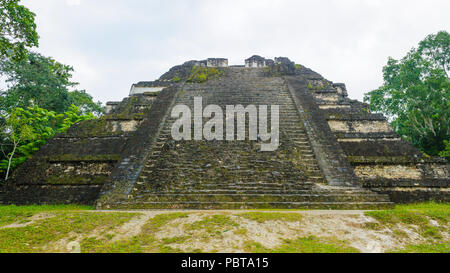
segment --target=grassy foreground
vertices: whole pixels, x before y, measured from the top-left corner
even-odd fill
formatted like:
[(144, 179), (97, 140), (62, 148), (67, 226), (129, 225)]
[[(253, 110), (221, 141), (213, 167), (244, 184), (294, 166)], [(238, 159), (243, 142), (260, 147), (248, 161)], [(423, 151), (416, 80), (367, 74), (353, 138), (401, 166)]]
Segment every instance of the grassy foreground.
[(114, 212), (99, 212), (85, 206), (0, 206), (0, 252), (150, 252), (266, 252), (289, 253), (384, 252), (433, 252), (450, 253), (449, 228), (450, 204), (423, 203), (414, 205), (398, 205), (393, 210), (367, 211), (349, 215), (338, 213), (334, 215), (332, 211), (317, 215), (312, 211), (205, 211), (175, 212), (153, 211)]

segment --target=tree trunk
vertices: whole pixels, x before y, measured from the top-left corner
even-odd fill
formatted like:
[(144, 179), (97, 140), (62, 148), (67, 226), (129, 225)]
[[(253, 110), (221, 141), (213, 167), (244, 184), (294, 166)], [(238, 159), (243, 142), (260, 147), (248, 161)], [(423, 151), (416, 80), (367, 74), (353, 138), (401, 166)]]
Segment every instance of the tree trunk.
[(18, 144), (14, 143), (14, 147), (12, 153), (11, 151), (11, 155), (8, 160), (8, 165), (6, 174), (5, 181), (8, 180), (10, 170), (11, 166), (12, 159), (13, 157)]

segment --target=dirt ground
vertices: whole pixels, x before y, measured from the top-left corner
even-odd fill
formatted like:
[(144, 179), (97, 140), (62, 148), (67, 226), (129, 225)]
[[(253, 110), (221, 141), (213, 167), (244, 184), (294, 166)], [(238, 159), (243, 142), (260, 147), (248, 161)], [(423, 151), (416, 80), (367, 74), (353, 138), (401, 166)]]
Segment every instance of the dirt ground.
[[(79, 252), (81, 242), (87, 238), (105, 238), (105, 234), (109, 234), (108, 245), (117, 242), (126, 242), (143, 235), (147, 235), (170, 249), (186, 252), (192, 252), (196, 251), (207, 252), (240, 253), (249, 251), (249, 243), (260, 246), (264, 249), (276, 250), (288, 240), (293, 240), (310, 237), (321, 238), (353, 248), (360, 252), (369, 253), (379, 253), (401, 248), (411, 244), (420, 244), (427, 241), (417, 226), (398, 223), (394, 226), (390, 225), (380, 225), (376, 219), (365, 215), (365, 211), (351, 210), (267, 211), (241, 210), (169, 211), (155, 210), (140, 210), (136, 211), (84, 211), (90, 213), (135, 213), (133, 217), (125, 223), (106, 230), (101, 224), (84, 234), (70, 232), (67, 236), (54, 242), (50, 242), (43, 248), (44, 252)], [(27, 222), (19, 222), (0, 227), (0, 229), (19, 228), (34, 225), (39, 225), (39, 221), (55, 217), (54, 213), (38, 213), (29, 218)], [(145, 234), (143, 227), (160, 215), (178, 213), (183, 216), (172, 218), (155, 229), (152, 234)], [(443, 242), (449, 242), (449, 227), (441, 227), (438, 222), (430, 219), (430, 224), (446, 231), (440, 233)], [(261, 218), (246, 217), (242, 214), (256, 215)]]

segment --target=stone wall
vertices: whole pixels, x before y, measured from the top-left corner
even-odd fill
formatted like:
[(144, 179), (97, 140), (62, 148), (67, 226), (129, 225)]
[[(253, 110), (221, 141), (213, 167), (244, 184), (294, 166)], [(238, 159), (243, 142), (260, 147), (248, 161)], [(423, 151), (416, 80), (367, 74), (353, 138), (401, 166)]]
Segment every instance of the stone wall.
[(380, 114), (374, 114), (370, 113), (368, 105), (347, 98), (347, 91), (344, 84), (335, 84), (315, 75), (310, 76), (306, 75), (307, 85), (309, 91), (313, 96), (327, 121), (330, 128), (346, 155), (362, 185), (373, 191), (389, 195), (393, 202), (411, 202), (432, 200), (443, 201), (449, 201), (449, 165), (444, 159), (424, 157), (418, 150), (402, 140), (393, 130), (385, 118)]
[(360, 185), (358, 180), (353, 171), (353, 170), (339, 144), (330, 129), (324, 116), (314, 101), (314, 97), (307, 91), (307, 81), (304, 77), (298, 76), (286, 76), (287, 83), (294, 100), (299, 108), (299, 112), (306, 127), (316, 157), (327, 180), (328, 184), (339, 186), (355, 186)]
[(265, 67), (270, 64), (275, 63), (271, 60), (269, 60), (257, 55), (253, 55), (253, 56), (245, 60), (245, 67), (250, 68), (260, 68)]
[(126, 144), (116, 167), (107, 181), (102, 188), (101, 193), (101, 198), (96, 201), (96, 206), (101, 209), (105, 203), (110, 203), (116, 200), (126, 199), (135, 184), (137, 179), (150, 152), (161, 129), (161, 127), (175, 101), (175, 99), (181, 91), (181, 85), (175, 84), (162, 92), (153, 103), (149, 111), (145, 113), (145, 117), (140, 128)]
[(155, 98), (153, 94), (149, 95), (141, 94), (124, 99), (121, 103), (115, 103), (104, 116), (95, 120), (84, 121), (71, 127), (65, 134), (59, 134), (45, 144), (34, 156), (15, 171), (6, 185), (7, 197), (3, 198), (4, 203), (24, 204), (47, 203), (66, 203), (93, 204), (98, 195), (101, 188), (110, 175), (120, 157), (124, 147), (130, 137), (143, 121), (143, 115), (151, 106)]
[(228, 59), (220, 58), (208, 58), (207, 61), (207, 67), (228, 67)]

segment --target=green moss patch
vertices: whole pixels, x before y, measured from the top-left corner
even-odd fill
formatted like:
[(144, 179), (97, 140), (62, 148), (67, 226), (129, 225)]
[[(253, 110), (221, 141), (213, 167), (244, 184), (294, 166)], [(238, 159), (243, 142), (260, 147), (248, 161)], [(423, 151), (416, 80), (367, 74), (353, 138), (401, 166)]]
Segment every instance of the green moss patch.
[(288, 222), (294, 222), (301, 221), (302, 217), (302, 215), (297, 213), (287, 213), (267, 212), (250, 212), (246, 213), (238, 214), (236, 215), (238, 216), (261, 223), (268, 221), (274, 221), (278, 220)]
[(354, 248), (349, 246), (344, 242), (336, 239), (330, 238), (320, 238), (313, 236), (305, 237), (298, 238), (294, 240), (284, 240), (283, 244), (276, 248), (270, 249), (265, 247), (259, 243), (251, 241), (246, 242), (244, 248), (245, 246), (246, 251), (256, 253), (355, 253), (360, 252)]
[(216, 68), (207, 67), (199, 66), (194, 66), (190, 75), (187, 80), (187, 82), (194, 83), (202, 83), (214, 78), (217, 78), (223, 75), (224, 72)]
[(52, 205), (20, 206), (10, 205), (8, 206), (0, 206), (0, 227), (14, 223), (28, 222), (30, 217), (38, 213), (60, 211), (70, 211), (89, 210), (94, 209), (89, 206), (67, 205)]
[(410, 163), (418, 161), (412, 157), (404, 156), (347, 156), (347, 160), (348, 159), (350, 163), (357, 163), (361, 164), (366, 163), (379, 163), (398, 164), (403, 164)]
[(239, 224), (232, 220), (229, 216), (225, 215), (212, 215), (214, 216), (207, 217), (199, 221), (197, 221), (188, 225), (186, 225), (186, 230), (204, 230), (209, 233), (220, 233), (224, 231), (224, 230), (228, 230), (235, 227), (239, 227)]
[(450, 253), (450, 243), (424, 243), (422, 244), (409, 244), (402, 248), (393, 250), (389, 252), (398, 253)]
[(46, 179), (46, 183), (52, 185), (102, 185), (108, 180), (109, 176), (103, 175), (81, 176), (73, 175), (69, 175), (63, 174), (65, 175), (57, 176), (50, 176)]
[[(417, 232), (426, 238), (438, 240), (442, 238), (441, 232), (446, 232), (446, 226), (448, 225), (450, 218), (450, 204), (425, 203), (420, 204), (406, 205), (397, 205), (393, 210), (385, 210), (364, 212), (366, 215), (374, 218), (383, 226), (389, 227), (395, 231), (398, 224), (405, 224), (416, 228)], [(436, 221), (440, 226), (432, 225), (430, 220)]]
[(118, 226), (127, 222), (137, 214), (127, 213), (100, 213), (78, 212), (56, 212), (55, 217), (45, 219), (37, 221), (31, 225), (18, 228), (10, 228), (0, 229), (0, 252), (40, 252), (49, 251), (45, 246), (50, 242), (55, 242), (61, 239), (66, 238), (72, 233), (81, 235), (89, 233), (100, 226), (103, 230), (112, 230)]
[(143, 251), (138, 239), (134, 237), (126, 241), (119, 241), (111, 243), (103, 238), (90, 237), (82, 240), (80, 245), (83, 253), (142, 253)]
[(447, 224), (450, 219), (450, 204), (446, 203), (441, 204), (430, 202), (432, 203), (427, 203), (404, 205), (397, 205), (394, 209), (390, 210), (369, 211), (364, 213), (368, 216), (371, 216), (379, 221), (384, 224), (393, 224), (402, 223), (409, 224), (422, 225), (428, 223), (430, 218), (443, 224)]
[(121, 155), (117, 154), (112, 154), (90, 155), (81, 155), (66, 154), (62, 155), (45, 157), (49, 162), (115, 162), (119, 160)]

